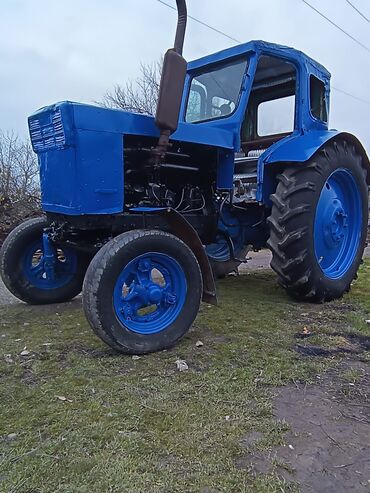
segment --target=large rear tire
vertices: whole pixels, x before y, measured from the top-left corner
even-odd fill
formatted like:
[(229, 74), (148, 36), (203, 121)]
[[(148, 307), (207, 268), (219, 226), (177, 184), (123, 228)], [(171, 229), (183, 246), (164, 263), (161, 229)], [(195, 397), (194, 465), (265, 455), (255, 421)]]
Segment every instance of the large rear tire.
[(320, 302), (333, 300), (342, 296), (348, 290), (357, 273), (366, 243), (368, 215), (368, 191), (366, 181), (366, 171), (362, 163), (362, 159), (353, 145), (343, 140), (337, 140), (328, 144), (309, 161), (296, 167), (287, 167), (279, 177), (276, 193), (271, 196), (273, 204), (271, 215), (268, 219), (270, 234), (268, 245), (273, 255), (271, 266), (278, 275), (280, 284), (295, 298)]
[(101, 339), (116, 350), (129, 354), (140, 354), (158, 351), (173, 346), (185, 335), (198, 313), (202, 292), (202, 278), (199, 265), (193, 253), (180, 239), (166, 232), (155, 230), (136, 230), (121, 234), (106, 244), (95, 256), (86, 273), (83, 290), (83, 304), (86, 316), (92, 328)]
[(43, 216), (25, 221), (14, 229), (5, 240), (0, 251), (0, 273), (6, 287), (17, 298), (30, 304), (45, 304), (65, 302), (77, 296), (81, 292), (84, 276), (91, 257), (70, 247), (55, 247), (56, 257), (53, 279), (47, 277), (43, 263), (44, 256), (43, 247), (43, 233), (48, 223)]

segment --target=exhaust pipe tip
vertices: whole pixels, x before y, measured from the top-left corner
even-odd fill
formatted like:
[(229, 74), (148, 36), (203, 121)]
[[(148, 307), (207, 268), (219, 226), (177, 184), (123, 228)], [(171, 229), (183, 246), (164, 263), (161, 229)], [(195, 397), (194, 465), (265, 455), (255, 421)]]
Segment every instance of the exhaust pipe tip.
[(185, 36), (186, 27), (187, 23), (187, 11), (186, 0), (176, 0), (178, 16), (178, 20), (175, 39), (174, 49), (178, 54), (182, 55)]

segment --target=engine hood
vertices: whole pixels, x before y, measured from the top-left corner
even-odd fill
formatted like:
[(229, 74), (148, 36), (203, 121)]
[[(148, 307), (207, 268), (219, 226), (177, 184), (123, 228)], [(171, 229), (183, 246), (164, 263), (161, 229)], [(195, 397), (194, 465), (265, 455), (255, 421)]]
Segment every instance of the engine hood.
[[(154, 137), (159, 136), (159, 132), (154, 121), (154, 117), (115, 109), (104, 108), (90, 105), (66, 101), (42, 108), (29, 118), (29, 122), (33, 121), (43, 114), (48, 113), (54, 113), (59, 110), (65, 125), (68, 120), (68, 126), (70, 130), (85, 130), (133, 135), (153, 136)], [(175, 140), (215, 146), (228, 149), (234, 149), (233, 137), (232, 133), (216, 127), (186, 123), (179, 123), (177, 131), (171, 136), (171, 140)]]

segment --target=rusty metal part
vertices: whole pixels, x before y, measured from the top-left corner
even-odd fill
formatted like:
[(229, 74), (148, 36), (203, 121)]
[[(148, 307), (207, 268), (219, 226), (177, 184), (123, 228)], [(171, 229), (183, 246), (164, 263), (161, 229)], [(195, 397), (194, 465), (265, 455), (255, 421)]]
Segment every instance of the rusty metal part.
[(192, 251), (197, 259), (202, 273), (203, 281), (203, 295), (202, 300), (207, 303), (217, 305), (217, 299), (216, 288), (212, 270), (207, 256), (201, 241), (196, 231), (191, 225), (183, 216), (173, 209), (168, 208), (159, 212), (169, 225), (170, 231), (183, 241)]
[(187, 69), (187, 62), (182, 56), (187, 20), (187, 13), (186, 0), (176, 0), (178, 15), (178, 20), (174, 48), (167, 51), (164, 57), (159, 92), (157, 108), (155, 118), (155, 122), (160, 131), (160, 135), (157, 146), (152, 151), (152, 157), (155, 167), (159, 167), (163, 161), (166, 152), (171, 145), (169, 141), (171, 134), (177, 129), (184, 85)]
[(178, 54), (182, 55), (184, 41), (187, 21), (187, 9), (185, 0), (176, 0), (177, 7), (178, 13), (178, 20), (175, 40), (174, 49)]

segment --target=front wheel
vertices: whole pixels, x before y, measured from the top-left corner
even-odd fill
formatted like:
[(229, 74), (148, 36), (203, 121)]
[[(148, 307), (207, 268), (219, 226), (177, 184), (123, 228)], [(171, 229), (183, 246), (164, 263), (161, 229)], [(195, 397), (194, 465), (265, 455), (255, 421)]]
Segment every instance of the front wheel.
[(368, 191), (366, 181), (366, 171), (362, 164), (362, 159), (352, 144), (340, 139), (328, 144), (308, 162), (295, 167), (287, 168), (279, 177), (279, 183), (275, 194), (271, 197), (273, 204), (272, 213), (268, 220), (270, 227), (270, 236), (268, 244), (273, 254), (271, 265), (278, 275), (280, 282), (290, 294), (299, 299), (317, 301), (329, 301), (340, 297), (349, 289), (360, 264), (366, 241), (368, 217)]
[(88, 268), (83, 286), (83, 304), (86, 316), (92, 328), (101, 339), (116, 350), (129, 354), (142, 354), (162, 350), (173, 345), (183, 337), (190, 327), (198, 313), (202, 292), (202, 279), (199, 265), (192, 251), (179, 238), (162, 231), (136, 230), (121, 234), (106, 244), (96, 255)]
[[(30, 304), (46, 304), (64, 302), (72, 299), (81, 292), (84, 277), (90, 258), (84, 253), (79, 252), (72, 248), (63, 246), (57, 247), (43, 237), (47, 222), (45, 218), (40, 217), (25, 221), (14, 229), (7, 237), (0, 251), (0, 273), (4, 283), (10, 292), (17, 298)], [(46, 243), (48, 247), (48, 255), (45, 255), (45, 247)]]

